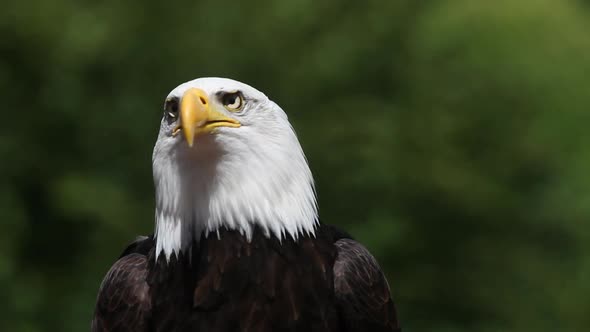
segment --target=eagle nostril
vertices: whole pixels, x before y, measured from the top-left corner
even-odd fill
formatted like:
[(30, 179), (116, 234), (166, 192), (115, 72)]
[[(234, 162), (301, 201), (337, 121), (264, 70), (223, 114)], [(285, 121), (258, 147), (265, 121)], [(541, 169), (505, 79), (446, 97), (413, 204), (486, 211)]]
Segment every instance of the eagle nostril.
[(205, 98), (201, 96), (199, 98), (201, 102), (203, 105), (207, 105), (207, 102)]

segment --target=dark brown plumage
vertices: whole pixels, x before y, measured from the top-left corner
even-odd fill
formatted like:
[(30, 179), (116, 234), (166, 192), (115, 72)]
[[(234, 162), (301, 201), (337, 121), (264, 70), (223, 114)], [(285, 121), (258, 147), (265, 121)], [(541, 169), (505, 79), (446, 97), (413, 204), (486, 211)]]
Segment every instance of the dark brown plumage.
[(388, 284), (375, 259), (362, 245), (332, 227), (322, 225), (317, 229), (315, 237), (304, 236), (295, 241), (290, 238), (280, 241), (274, 237), (266, 238), (260, 230), (255, 231), (252, 241), (248, 242), (239, 232), (225, 230), (202, 237), (190, 253), (172, 257), (168, 263), (162, 255), (156, 261), (154, 240), (150, 237), (138, 240), (127, 249), (106, 275), (99, 291), (92, 331), (262, 331), (398, 331), (398, 323)]

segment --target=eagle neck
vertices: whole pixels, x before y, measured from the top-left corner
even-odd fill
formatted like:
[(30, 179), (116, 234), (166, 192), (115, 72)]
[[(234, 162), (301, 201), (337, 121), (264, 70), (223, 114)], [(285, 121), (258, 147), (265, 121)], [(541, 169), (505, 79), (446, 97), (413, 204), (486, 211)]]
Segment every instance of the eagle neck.
[[(313, 235), (318, 222), (318, 215), (313, 178), (302, 150), (293, 132), (291, 139), (286, 142), (274, 142), (266, 132), (266, 141), (246, 144), (240, 140), (227, 135), (220, 138), (205, 138), (193, 150), (177, 149), (174, 155), (157, 153), (155, 148), (153, 161), (156, 192), (156, 258), (163, 252), (168, 260), (172, 254), (178, 255), (182, 251), (186, 251), (203, 236), (220, 236), (221, 230), (236, 230), (250, 242), (254, 228), (259, 228), (264, 236), (282, 239), (289, 237), (296, 240), (303, 235)], [(235, 147), (233, 151), (224, 151), (223, 146)], [(261, 146), (265, 149), (255, 149)]]

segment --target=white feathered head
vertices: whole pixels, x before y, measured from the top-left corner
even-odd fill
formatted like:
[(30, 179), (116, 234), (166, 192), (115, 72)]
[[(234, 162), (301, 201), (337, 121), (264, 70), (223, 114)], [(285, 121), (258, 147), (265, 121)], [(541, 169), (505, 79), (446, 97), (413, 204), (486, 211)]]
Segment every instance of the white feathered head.
[(157, 141), (153, 153), (153, 170), (156, 192), (156, 230), (157, 254), (164, 252), (167, 258), (172, 254), (188, 248), (204, 233), (208, 236), (223, 227), (239, 231), (249, 240), (256, 225), (267, 235), (282, 238), (290, 236), (296, 239), (299, 235), (313, 233), (318, 220), (313, 178), (295, 133), (282, 109), (261, 92), (247, 85), (230, 79), (216, 78), (200, 78), (177, 86), (166, 98), (163, 117)]

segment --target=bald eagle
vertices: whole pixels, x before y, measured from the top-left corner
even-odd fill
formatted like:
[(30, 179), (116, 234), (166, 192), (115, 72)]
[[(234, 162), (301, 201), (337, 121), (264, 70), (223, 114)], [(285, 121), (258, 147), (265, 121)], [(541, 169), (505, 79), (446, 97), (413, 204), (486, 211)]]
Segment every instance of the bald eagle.
[(91, 331), (351, 331), (398, 331), (398, 321), (387, 281), (377, 262), (367, 249), (344, 232), (319, 222), (313, 178), (302, 149), (284, 111), (260, 91), (234, 80), (218, 78), (201, 78), (179, 85), (167, 96), (158, 137), (153, 152), (153, 174), (156, 194), (155, 231), (152, 236), (139, 238), (127, 247), (105, 276), (98, 293)]

